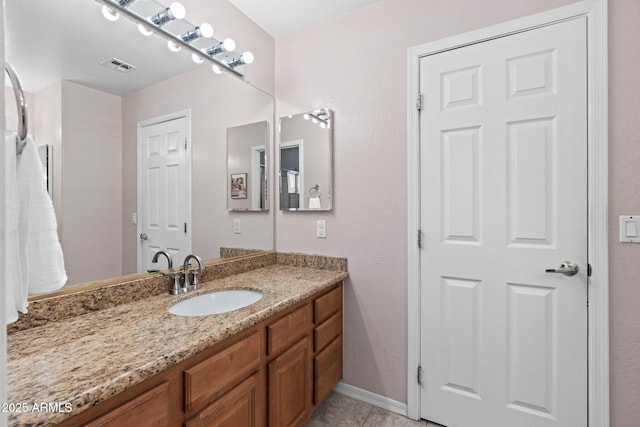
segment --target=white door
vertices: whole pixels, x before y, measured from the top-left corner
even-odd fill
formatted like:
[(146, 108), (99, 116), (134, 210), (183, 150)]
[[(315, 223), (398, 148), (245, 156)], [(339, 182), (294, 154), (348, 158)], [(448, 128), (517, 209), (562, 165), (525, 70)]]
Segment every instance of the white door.
[(139, 254), (139, 271), (150, 269), (167, 269), (166, 261), (163, 256), (157, 264), (151, 264), (152, 256), (159, 250), (167, 251), (173, 258), (174, 266), (178, 266), (191, 251), (190, 226), (190, 159), (188, 153), (188, 119), (184, 117), (140, 127), (139, 153), (141, 157), (139, 171), (140, 191), (138, 212), (140, 237)]
[[(580, 18), (424, 57), (420, 62), (420, 89), (424, 96), (421, 118), (421, 227), (425, 233), (421, 261), (421, 365), (423, 369), (420, 416), (449, 427), (539, 427), (544, 426), (587, 427), (587, 131), (586, 18)], [(572, 276), (544, 271), (558, 267), (565, 260), (578, 264), (579, 272)]]

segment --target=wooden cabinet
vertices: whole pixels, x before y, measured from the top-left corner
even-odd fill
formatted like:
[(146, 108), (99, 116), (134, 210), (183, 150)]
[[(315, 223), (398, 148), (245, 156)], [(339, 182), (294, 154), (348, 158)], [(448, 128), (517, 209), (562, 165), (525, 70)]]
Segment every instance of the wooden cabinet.
[(153, 426), (220, 427), (278, 427), (301, 426), (333, 388), (342, 376), (342, 283), (317, 296), (309, 298), (144, 381), (116, 396), (63, 422), (64, 426), (88, 425), (93, 427), (132, 425), (139, 427)]

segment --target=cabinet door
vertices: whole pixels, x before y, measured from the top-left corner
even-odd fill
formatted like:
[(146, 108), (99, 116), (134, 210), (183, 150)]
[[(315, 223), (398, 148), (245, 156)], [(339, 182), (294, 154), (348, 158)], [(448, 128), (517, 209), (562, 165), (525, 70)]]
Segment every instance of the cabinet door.
[(185, 427), (254, 427), (260, 425), (258, 412), (258, 404), (257, 400), (258, 390), (258, 374), (254, 374), (215, 402), (210, 405), (185, 423)]
[(314, 358), (315, 367), (314, 396), (314, 403), (317, 405), (322, 402), (342, 377), (343, 360), (342, 355), (343, 350), (342, 341), (342, 336), (339, 336)]
[(157, 427), (168, 426), (169, 421), (168, 392), (168, 383), (165, 382), (138, 396), (126, 403), (112, 410), (89, 423), (85, 424), (88, 427), (118, 427), (126, 425), (134, 425), (137, 427)]
[(268, 366), (268, 382), (269, 427), (285, 427), (299, 425), (309, 414), (311, 406), (311, 372), (310, 339), (306, 336), (274, 360)]

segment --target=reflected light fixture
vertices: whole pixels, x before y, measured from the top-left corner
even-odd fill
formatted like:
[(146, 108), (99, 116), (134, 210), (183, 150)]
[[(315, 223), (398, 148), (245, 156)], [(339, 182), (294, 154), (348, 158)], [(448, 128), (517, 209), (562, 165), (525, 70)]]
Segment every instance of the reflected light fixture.
[(216, 74), (222, 74), (223, 71), (222, 70), (218, 65), (214, 64), (213, 66), (212, 64), (212, 71)]
[(254, 60), (254, 56), (251, 52), (247, 51), (246, 51), (238, 58), (231, 61), (227, 64), (229, 68), (235, 68), (238, 66), (245, 64), (251, 64)]
[(226, 52), (231, 52), (235, 50), (236, 45), (234, 40), (230, 38), (225, 38), (224, 41), (220, 42), (217, 44), (207, 49), (206, 48), (206, 53), (210, 56), (214, 56)]
[(186, 15), (186, 11), (184, 7), (181, 3), (177, 2), (173, 2), (170, 6), (163, 11), (156, 14), (149, 19), (153, 24), (160, 27), (173, 20), (178, 19), (183, 19)]
[(145, 36), (149, 36), (153, 34), (153, 31), (148, 28), (144, 25), (142, 24), (138, 24), (138, 30), (141, 34)]
[(200, 64), (204, 62), (204, 58), (201, 56), (195, 53), (192, 54), (192, 59), (194, 63)]
[[(119, 13), (105, 5), (103, 5), (102, 9), (102, 13), (105, 18), (106, 19), (113, 22), (118, 20), (120, 15)], [(121, 7), (126, 8), (137, 0), (118, 0), (114, 3), (118, 3)]]
[(177, 52), (181, 50), (181, 46), (176, 43), (173, 41), (169, 40), (167, 43), (167, 45), (170, 51), (175, 52)]

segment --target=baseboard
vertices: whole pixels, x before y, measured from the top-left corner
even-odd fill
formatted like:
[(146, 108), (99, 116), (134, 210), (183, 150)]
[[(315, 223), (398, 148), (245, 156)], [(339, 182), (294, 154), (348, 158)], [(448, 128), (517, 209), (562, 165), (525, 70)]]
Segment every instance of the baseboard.
[(368, 391), (351, 385), (346, 384), (341, 380), (334, 389), (334, 391), (345, 395), (381, 408), (404, 416), (407, 416), (407, 405), (403, 403), (394, 400)]

